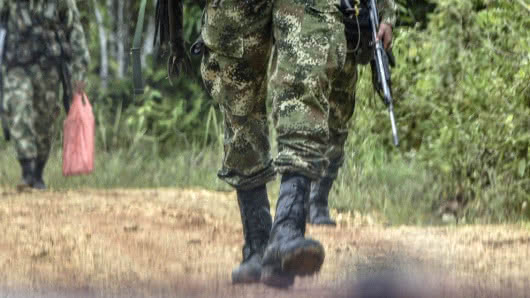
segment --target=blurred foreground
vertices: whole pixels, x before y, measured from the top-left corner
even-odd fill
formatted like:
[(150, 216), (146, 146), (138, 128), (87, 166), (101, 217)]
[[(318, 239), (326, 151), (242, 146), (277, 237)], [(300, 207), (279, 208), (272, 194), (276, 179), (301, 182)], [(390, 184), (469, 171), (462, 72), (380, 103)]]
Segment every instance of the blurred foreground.
[(0, 189), (0, 295), (14, 297), (66, 297), (77, 296), (134, 297), (155, 296), (200, 297), (524, 297), (530, 293), (530, 229), (525, 226), (385, 227), (368, 216), (333, 213), (340, 223), (336, 228), (309, 227), (308, 234), (322, 241), (326, 248), (326, 262), (319, 276), (298, 280), (292, 290), (280, 291), (259, 285), (231, 286), (230, 271), (240, 261), (242, 238), (241, 226), (234, 193), (220, 193), (201, 190), (162, 189), (156, 190), (119, 190), (105, 191), (85, 190), (39, 193), (18, 193), (13, 189)]

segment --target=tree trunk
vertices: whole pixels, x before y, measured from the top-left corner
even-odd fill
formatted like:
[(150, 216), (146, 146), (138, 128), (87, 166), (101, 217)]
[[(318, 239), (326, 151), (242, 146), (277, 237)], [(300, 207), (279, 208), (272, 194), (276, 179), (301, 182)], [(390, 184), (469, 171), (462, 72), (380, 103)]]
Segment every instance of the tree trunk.
[(117, 1), (118, 5), (117, 6), (117, 41), (116, 39), (117, 47), (117, 55), (116, 57), (118, 65), (117, 76), (118, 79), (122, 79), (125, 75), (125, 48), (124, 43), (127, 32), (127, 26), (125, 22), (124, 23), (125, 5), (126, 1)]
[(96, 23), (98, 28), (100, 48), (100, 55), (101, 59), (100, 71), (101, 87), (106, 90), (108, 85), (109, 67), (108, 46), (108, 41), (104, 24), (103, 23), (103, 17), (99, 8), (97, 4), (96, 0), (92, 0), (95, 11)]
[(148, 17), (148, 22), (146, 31), (144, 35), (144, 40), (142, 52), (142, 64), (145, 65), (147, 55), (152, 54), (154, 50), (153, 41), (154, 43), (155, 26), (155, 22), (154, 17), (150, 17), (149, 19)]
[(116, 12), (117, 14), (116, 3), (118, 1), (110, 0), (106, 0), (107, 23), (108, 33), (109, 38), (108, 43), (108, 47), (110, 56), (115, 62), (117, 58), (116, 33), (116, 21), (117, 17)]

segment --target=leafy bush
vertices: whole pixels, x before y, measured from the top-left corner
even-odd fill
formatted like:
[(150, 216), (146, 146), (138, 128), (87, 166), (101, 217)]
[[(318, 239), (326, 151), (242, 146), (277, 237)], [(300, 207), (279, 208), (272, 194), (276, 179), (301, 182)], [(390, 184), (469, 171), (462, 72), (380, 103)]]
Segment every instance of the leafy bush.
[[(153, 55), (148, 55), (142, 70), (145, 82), (145, 94), (140, 96), (133, 96), (130, 70), (121, 80), (116, 76), (118, 65), (117, 61), (112, 60), (110, 65), (109, 88), (105, 89), (101, 87), (99, 76), (100, 59), (99, 34), (96, 24), (88, 22), (93, 16), (87, 5), (81, 5), (87, 28), (90, 50), (92, 58), (89, 94), (94, 104), (99, 128), (98, 140), (105, 150), (116, 147), (129, 147), (132, 140), (142, 137), (156, 143), (159, 149), (159, 154), (164, 154), (178, 147), (186, 147), (195, 142), (207, 142), (219, 140), (211, 128), (207, 126), (207, 121), (214, 111), (212, 103), (203, 91), (199, 70), (200, 59), (192, 59), (192, 66), (188, 73), (185, 73), (178, 78), (173, 78), (171, 83), (167, 77), (166, 60), (167, 49), (155, 47)], [(188, 47), (199, 34), (202, 10), (197, 2), (185, 1), (184, 12), (185, 17), (183, 34)], [(128, 20), (127, 29), (129, 33), (125, 47), (129, 49), (132, 39), (139, 3), (131, 3), (128, 7), (128, 14), (134, 16), (133, 20)], [(154, 9), (153, 5), (147, 5), (146, 21), (154, 21)], [(113, 30), (113, 25), (106, 25), (106, 30)], [(110, 12), (104, 10), (102, 5), (102, 11), (108, 15)]]
[(436, 6), (435, 3), (427, 0), (395, 0), (398, 8), (398, 26), (414, 26), (417, 24), (423, 27), (427, 24), (427, 15), (433, 11)]
[[(392, 149), (389, 137), (390, 126), (385, 111), (364, 111), (360, 114), (352, 142), (356, 147), (367, 137), (379, 138), (386, 146), (387, 153), (395, 157), (400, 156), (419, 164), (431, 173), (438, 187), (425, 186), (425, 199), (434, 201), (433, 206), (437, 206), (443, 201), (452, 200), (468, 207), (459, 215), (463, 218), (475, 218), (479, 216), (491, 220), (510, 218), (530, 217), (525, 207), (530, 198), (530, 75), (530, 13), (515, 1), (478, 1), (439, 0), (424, 31), (414, 27), (405, 27), (398, 30), (394, 52), (398, 58), (398, 65), (393, 72), (395, 98), (399, 101), (396, 108), (402, 142), (399, 154)], [(371, 93), (366, 86), (360, 90), (360, 97), (370, 97)]]
[[(348, 145), (348, 157), (335, 186), (331, 200), (331, 206), (344, 210), (381, 213), (393, 223), (436, 222), (431, 215), (447, 202), (456, 202), (459, 207), (457, 216), (464, 221), (492, 221), (530, 219), (530, 47), (530, 12), (522, 1), (476, 0), (397, 0), (400, 16), (394, 49), (399, 64), (393, 71), (393, 86), (401, 144), (398, 150), (392, 146), (387, 112), (373, 94), (368, 71), (363, 69), (358, 91), (359, 102)], [(97, 144), (104, 152), (98, 155), (99, 164), (110, 177), (125, 172), (150, 171), (157, 179), (144, 181), (125, 175), (110, 182), (94, 180), (87, 185), (96, 187), (139, 186), (162, 186), (200, 184), (222, 187), (222, 183), (214, 179), (222, 147), (211, 148), (211, 144), (222, 145), (222, 130), (218, 112), (203, 90), (198, 71), (199, 59), (193, 59), (194, 69), (190, 74), (168, 82), (162, 48), (147, 58), (143, 69), (147, 92), (141, 97), (133, 97), (130, 75), (122, 79), (117, 78), (117, 61), (111, 61), (109, 89), (101, 89), (99, 78), (99, 46), (98, 34), (89, 2), (79, 2), (87, 30), (92, 60), (88, 90), (97, 119)], [(186, 0), (184, 36), (190, 44), (197, 35), (200, 25), (201, 8), (197, 3)], [(15, 166), (3, 166), (0, 173), (15, 182)], [(191, 178), (178, 172), (181, 167), (196, 168)], [(59, 169), (56, 164), (53, 176), (61, 184)], [(134, 17), (127, 23), (130, 37), (134, 24)], [(0, 151), (5, 152), (8, 146), (0, 139)], [(135, 11), (138, 5), (136, 1), (128, 8)], [(152, 17), (153, 12), (150, 6), (147, 17)], [(79, 179), (79, 186), (88, 182)], [(53, 159), (60, 160), (56, 151)], [(277, 184), (273, 184), (272, 190), (277, 191)]]

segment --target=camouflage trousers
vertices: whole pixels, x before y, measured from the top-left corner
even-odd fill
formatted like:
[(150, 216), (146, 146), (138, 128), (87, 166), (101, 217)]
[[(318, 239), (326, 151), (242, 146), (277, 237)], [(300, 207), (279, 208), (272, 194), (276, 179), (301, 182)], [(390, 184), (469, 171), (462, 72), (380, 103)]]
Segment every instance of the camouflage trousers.
[(23, 159), (37, 158), (42, 159), (47, 159), (50, 151), (52, 140), (54, 123), (60, 111), (58, 102), (60, 78), (55, 67), (46, 67), (34, 65), (30, 67), (19, 67), (11, 68), (5, 72), (4, 81), (4, 94), (3, 107), (4, 113), (1, 117), (6, 117), (10, 134), (14, 143), (18, 158)]
[[(225, 153), (219, 177), (237, 188), (249, 188), (265, 183), (274, 177), (275, 170), (281, 173), (294, 172), (315, 179), (322, 177), (329, 163), (326, 156), (330, 131), (328, 123), (330, 108), (329, 99), (332, 83), (344, 66), (346, 54), (346, 43), (341, 14), (335, 5), (339, 1), (331, 0), (213, 0), (207, 4), (202, 34), (207, 50), (204, 56), (201, 71), (206, 87), (214, 99), (220, 104), (225, 120)], [(267, 97), (273, 102), (273, 119), (277, 133), (278, 155), (273, 164), (270, 154), (266, 109)]]
[(348, 41), (348, 51), (345, 65), (333, 83), (332, 90), (329, 101), (330, 106), (329, 121), (329, 131), (330, 135), (329, 142), (329, 146), (326, 155), (329, 161), (329, 165), (323, 177), (333, 180), (337, 177), (339, 169), (344, 164), (345, 149), (345, 145), (350, 129), (349, 124), (354, 112), (356, 100), (356, 86), (358, 78), (358, 65), (356, 59), (356, 53), (352, 50), (356, 47)]

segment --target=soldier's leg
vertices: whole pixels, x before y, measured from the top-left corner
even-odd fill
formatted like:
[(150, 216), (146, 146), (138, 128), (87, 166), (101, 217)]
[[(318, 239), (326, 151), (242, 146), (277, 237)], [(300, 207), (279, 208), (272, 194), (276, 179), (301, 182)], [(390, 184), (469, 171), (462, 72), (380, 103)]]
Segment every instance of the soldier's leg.
[(265, 0), (241, 1), (235, 0), (209, 1), (206, 10), (205, 23), (202, 30), (202, 35), (206, 48), (201, 67), (202, 78), (209, 93), (220, 106), (223, 113), (225, 124), (224, 153), (222, 168), (217, 176), (236, 188), (244, 234), (243, 263), (232, 271), (232, 279), (234, 283), (256, 282), (260, 280), (262, 255), (269, 236), (272, 219), (270, 213), (266, 187), (266, 183), (274, 178), (275, 174), (271, 160), (265, 101), (266, 97), (266, 72), (272, 39), (270, 25), (271, 1)]
[(275, 172), (272, 165), (272, 159), (270, 155), (270, 147), (265, 103), (263, 99), (262, 103), (257, 101), (255, 109), (245, 116), (235, 115), (231, 112), (230, 106), (225, 105), (221, 105), (221, 110), (223, 114), (225, 127), (224, 138), (224, 154), (222, 167), (218, 173), (218, 177), (231, 185), (237, 189), (250, 189), (268, 182), (272, 180), (275, 176)]
[(215, 101), (219, 104), (223, 113), (225, 122), (224, 156), (222, 168), (219, 172), (219, 177), (237, 189), (249, 189), (266, 183), (274, 177), (269, 141), (265, 102), (266, 96), (266, 73), (272, 40), (270, 24), (271, 3), (267, 0), (240, 1), (235, 0), (225, 0), (221, 1), (212, 1), (207, 5), (204, 25), (202, 29), (202, 35), (206, 48), (201, 67), (201, 72), (206, 88)]
[(329, 98), (330, 111), (329, 116), (329, 126), (330, 134), (329, 147), (326, 153), (330, 163), (322, 179), (312, 182), (309, 203), (309, 214), (308, 218), (310, 223), (320, 225), (335, 225), (336, 223), (329, 217), (328, 201), (328, 197), (334, 181), (344, 160), (344, 148), (349, 129), (348, 124), (353, 114), (355, 106), (355, 87), (358, 79), (357, 70), (357, 65), (355, 59), (355, 55), (352, 51), (348, 53), (346, 63), (340, 74), (333, 83), (332, 87), (332, 91)]
[(327, 166), (326, 152), (329, 136), (328, 118), (329, 108), (328, 98), (331, 91), (330, 87), (334, 77), (344, 65), (346, 46), (341, 15), (335, 5), (338, 1), (324, 0), (314, 1), (276, 0), (273, 16), (275, 44), (270, 76), (269, 95), (273, 100), (273, 116), (278, 137), (278, 156), (275, 162), (276, 169), (283, 175), (277, 205), (276, 214), (271, 232), (271, 238), (264, 256), (263, 264), (262, 281), (271, 286), (286, 287), (292, 284), (296, 275), (304, 276), (313, 274), (319, 270), (324, 261), (324, 250), (319, 242), (305, 237), (306, 211), (304, 206), (308, 199), (311, 179), (319, 179)]
[(36, 132), (34, 122), (35, 114), (33, 102), (33, 96), (34, 96), (32, 83), (29, 75), (21, 68), (13, 68), (6, 72), (4, 80), (4, 109), (9, 128), (8, 127), (22, 170), (22, 181), (21, 186), (33, 186), (33, 173), (35, 166), (35, 162), (37, 155)]
[[(265, 184), (273, 178), (275, 174), (272, 167), (269, 155), (268, 133), (266, 120), (264, 101), (263, 106), (253, 113), (246, 116), (233, 116), (226, 107), (222, 107), (225, 119), (225, 153), (223, 163), (223, 167), (219, 173), (220, 178), (230, 183), (236, 188), (242, 223), (245, 243), (243, 247), (243, 263), (232, 271), (232, 283), (240, 283), (259, 282), (261, 275), (261, 262), (264, 250), (269, 238), (272, 221), (270, 213), (270, 207)], [(249, 171), (250, 175), (243, 175), (244, 171)], [(258, 169), (253, 173), (253, 169)]]
[(49, 156), (55, 131), (54, 127), (55, 121), (60, 112), (59, 99), (59, 91), (60, 79), (54, 64), (47, 67), (34, 66), (32, 69), (33, 76), (32, 78), (34, 89), (33, 105), (35, 110), (36, 120), (35, 128), (36, 134), (37, 155), (34, 176), (34, 188), (39, 189), (45, 189), (46, 187), (43, 178), (44, 169)]

